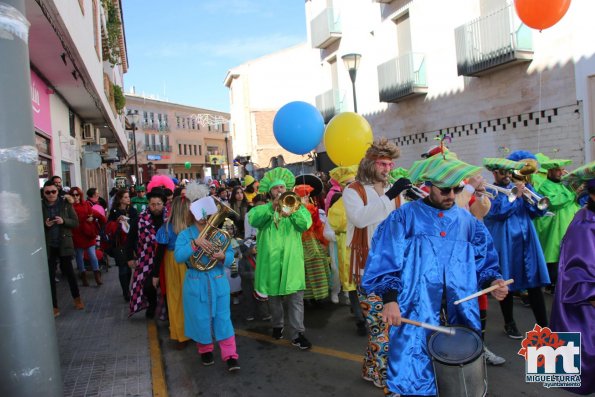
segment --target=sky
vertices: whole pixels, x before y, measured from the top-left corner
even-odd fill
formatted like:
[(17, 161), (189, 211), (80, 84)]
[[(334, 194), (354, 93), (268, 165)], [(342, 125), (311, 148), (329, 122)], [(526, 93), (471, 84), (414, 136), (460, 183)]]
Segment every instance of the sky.
[(223, 82), (228, 70), (251, 60), (306, 41), (305, 9), (303, 0), (172, 0), (168, 1), (146, 0), (123, 0), (123, 12), (129, 68), (124, 77), (125, 93), (134, 85), (136, 94), (154, 95), (171, 102), (225, 112), (229, 111), (228, 89)]

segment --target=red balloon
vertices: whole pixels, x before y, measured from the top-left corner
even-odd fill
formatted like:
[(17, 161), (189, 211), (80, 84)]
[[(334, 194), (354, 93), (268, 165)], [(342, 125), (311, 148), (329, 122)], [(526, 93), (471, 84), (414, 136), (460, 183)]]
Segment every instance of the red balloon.
[(546, 29), (556, 24), (566, 13), (570, 5), (571, 0), (515, 0), (514, 3), (516, 11), (520, 19), (529, 27), (540, 30)]

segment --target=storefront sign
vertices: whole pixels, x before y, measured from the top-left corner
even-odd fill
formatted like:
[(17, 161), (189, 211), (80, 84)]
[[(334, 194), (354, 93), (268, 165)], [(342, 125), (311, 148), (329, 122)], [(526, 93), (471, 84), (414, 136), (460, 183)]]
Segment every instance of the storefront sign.
[(30, 71), (31, 79), (31, 96), (33, 115), (34, 127), (50, 135), (52, 134), (51, 127), (50, 104), (49, 94), (49, 90), (46, 84), (32, 71)]
[(162, 159), (161, 155), (148, 154), (147, 156), (147, 160), (152, 161), (158, 161)]

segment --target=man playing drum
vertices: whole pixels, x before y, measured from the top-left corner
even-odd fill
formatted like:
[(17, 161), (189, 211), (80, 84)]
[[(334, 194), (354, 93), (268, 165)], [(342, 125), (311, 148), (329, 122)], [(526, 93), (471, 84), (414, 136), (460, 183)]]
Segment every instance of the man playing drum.
[(467, 211), (455, 205), (455, 194), (463, 188), (460, 184), (462, 180), (480, 171), (479, 167), (472, 166), (454, 158), (448, 158), (437, 162), (422, 175), (422, 179), (428, 182), (430, 194), (426, 198), (409, 203), (391, 213), (387, 219), (379, 225), (373, 239), (361, 285), (366, 292), (382, 296), (384, 307), (382, 315), (387, 323), (395, 326), (390, 329), (390, 346), (387, 385), (391, 392), (406, 396), (429, 396), (437, 394), (434, 373), (426, 342), (430, 333), (426, 329), (407, 324), (400, 327), (402, 317), (439, 326), (441, 310), (446, 310), (445, 318), (449, 324), (461, 324), (479, 332), (481, 328), (477, 300), (471, 300), (455, 306), (454, 301), (472, 294), (485, 286), (500, 285), (492, 294), (500, 301), (508, 292), (498, 271), (498, 259), (491, 237), (483, 224)]

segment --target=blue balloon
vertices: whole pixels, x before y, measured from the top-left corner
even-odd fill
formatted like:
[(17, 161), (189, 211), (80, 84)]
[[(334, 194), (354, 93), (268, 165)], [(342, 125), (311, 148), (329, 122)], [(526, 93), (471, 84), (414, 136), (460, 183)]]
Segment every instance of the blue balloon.
[(324, 121), (322, 116), (317, 108), (308, 103), (300, 101), (294, 101), (287, 104), (280, 108), (276, 114), (273, 123), (273, 127), (274, 135), (277, 141), (283, 148), (292, 153), (302, 155), (307, 153), (316, 148), (323, 138), (324, 130)]

